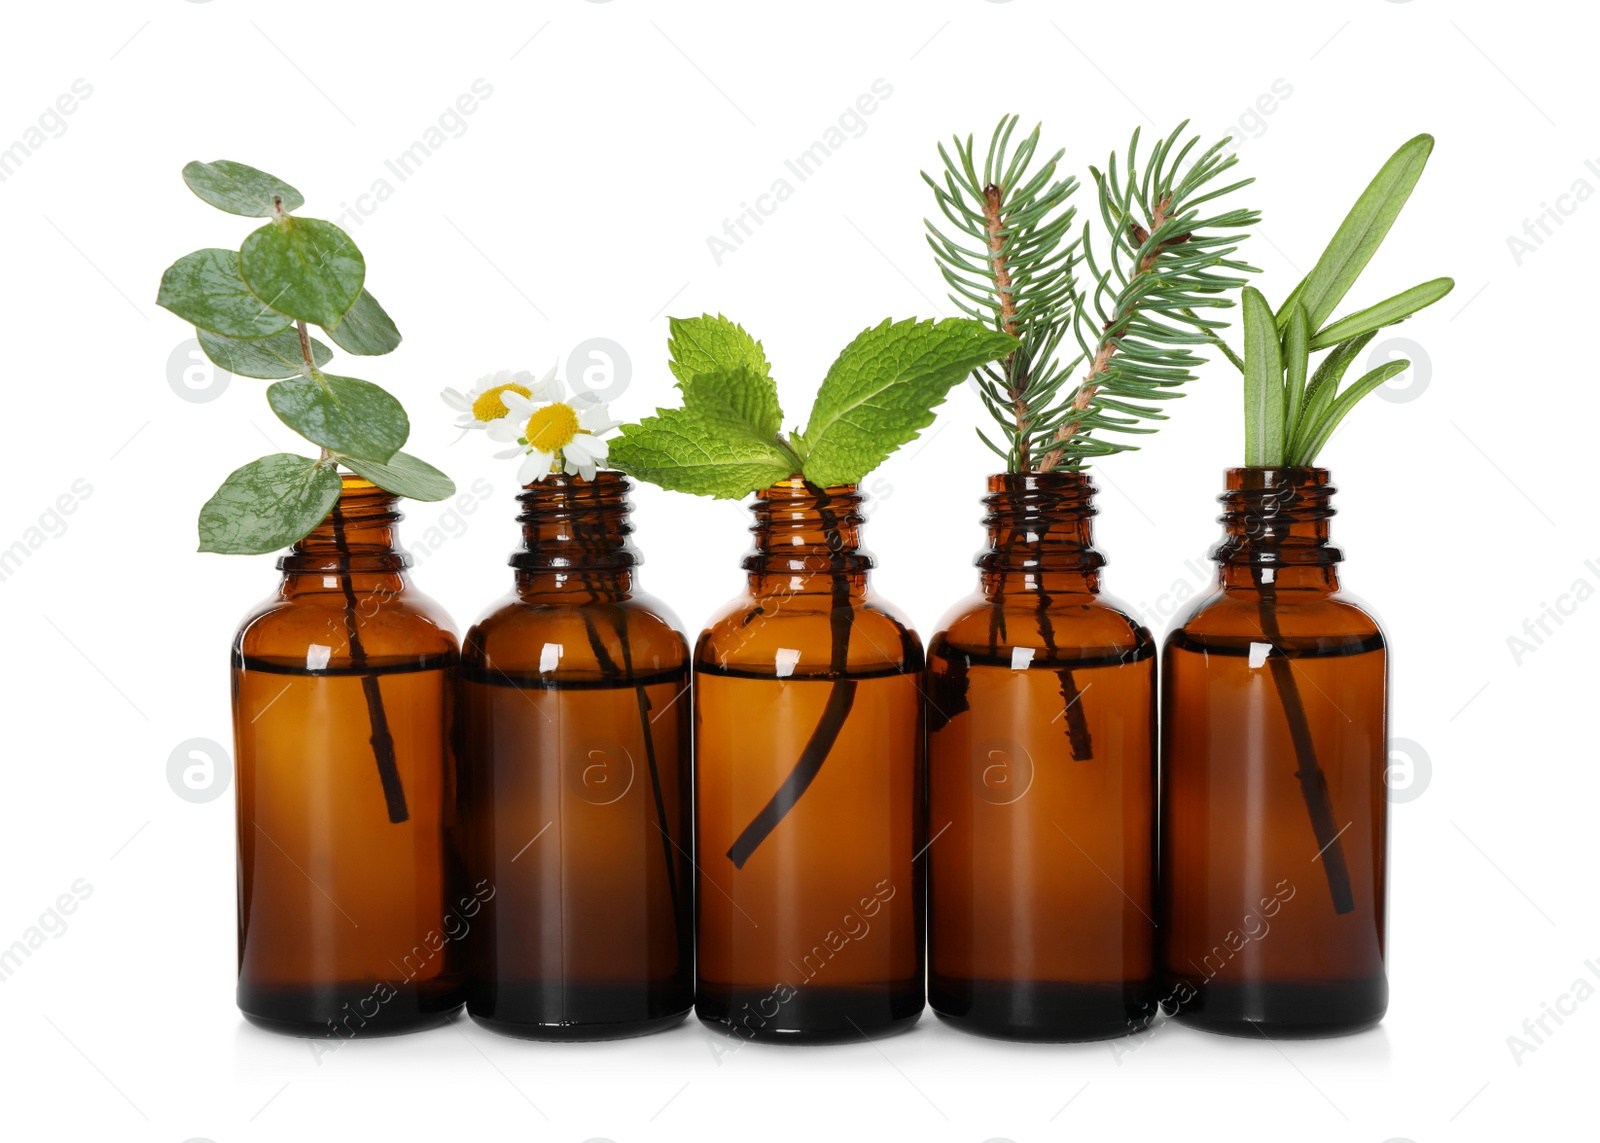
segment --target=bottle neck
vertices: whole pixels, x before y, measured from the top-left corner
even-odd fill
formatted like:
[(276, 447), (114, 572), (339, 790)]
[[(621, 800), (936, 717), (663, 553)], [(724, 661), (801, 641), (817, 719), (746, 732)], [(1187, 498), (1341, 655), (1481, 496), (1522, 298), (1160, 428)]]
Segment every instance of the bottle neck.
[(835, 591), (841, 583), (852, 597), (865, 594), (868, 574), (875, 562), (871, 554), (860, 547), (860, 530), (865, 518), (860, 512), (865, 498), (853, 484), (822, 488), (796, 476), (758, 492), (752, 506), (754, 546), (741, 561), (753, 593)]
[(399, 546), (396, 526), (403, 517), (396, 507), (397, 497), (354, 474), (343, 473), (341, 492), (330, 514), (276, 562), (284, 577), (284, 590), (290, 592), (351, 588), (358, 591), (397, 590), (405, 583), (403, 571), (411, 565), (411, 559)]
[(1211, 553), (1219, 566), (1221, 587), (1255, 589), (1268, 585), (1276, 589), (1337, 590), (1337, 567), (1343, 552), (1329, 543), (1328, 521), (1335, 512), (1330, 503), (1334, 491), (1325, 468), (1233, 468), (1226, 473), (1226, 491), (1222, 494), (1224, 537)]
[(516, 571), (516, 588), (523, 597), (542, 595), (567, 595), (577, 592), (608, 598), (624, 597), (633, 590), (634, 569), (642, 558), (631, 542), (631, 481), (619, 472), (601, 470), (593, 481), (562, 473), (553, 473), (518, 493), (523, 542), (508, 561)]
[(983, 593), (992, 600), (1014, 593), (1098, 593), (1099, 571), (1106, 560), (1093, 546), (1091, 520), (1098, 513), (1092, 502), (1096, 489), (1087, 473), (1075, 472), (1009, 473), (990, 475), (983, 503), (986, 510), (983, 520), (988, 536), (988, 545), (977, 557)]

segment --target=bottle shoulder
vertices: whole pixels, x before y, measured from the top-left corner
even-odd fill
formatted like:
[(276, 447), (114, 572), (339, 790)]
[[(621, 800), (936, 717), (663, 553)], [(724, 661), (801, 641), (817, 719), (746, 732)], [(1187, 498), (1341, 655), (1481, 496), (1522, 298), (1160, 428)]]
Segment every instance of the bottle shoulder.
[(749, 672), (767, 676), (796, 677), (832, 674), (835, 638), (848, 631), (846, 670), (849, 674), (896, 673), (921, 669), (923, 658), (921, 641), (899, 609), (870, 590), (852, 595), (848, 603), (848, 623), (836, 622), (833, 598), (829, 592), (745, 593), (726, 604), (708, 623), (695, 644), (696, 668), (715, 671)]
[(404, 581), (396, 588), (392, 581), (375, 589), (353, 587), (347, 596), (338, 576), (329, 576), (330, 583), (313, 590), (280, 591), (261, 602), (243, 618), (233, 642), (234, 657), (319, 668), (352, 665), (358, 657), (373, 666), (447, 660), (454, 663), (460, 647), (452, 619), (442, 606)]
[(958, 602), (946, 613), (929, 645), (930, 657), (956, 654), (981, 657), (997, 656), (1013, 662), (1018, 651), (1027, 652), (1031, 662), (1075, 662), (1087, 659), (1143, 657), (1154, 652), (1154, 637), (1123, 603), (1102, 593), (1061, 593), (1042, 597), (1037, 593), (1010, 593), (997, 600), (979, 591)]
[(1265, 594), (1255, 589), (1218, 589), (1196, 601), (1189, 613), (1173, 626), (1166, 640), (1168, 646), (1215, 641), (1230, 642), (1270, 639), (1269, 629), (1275, 627), (1278, 638), (1287, 643), (1305, 642), (1327, 647), (1335, 643), (1363, 644), (1374, 650), (1385, 646), (1385, 637), (1378, 621), (1362, 601), (1347, 592), (1305, 589), (1283, 590)]
[(463, 643), (463, 661), (471, 668), (491, 668), (505, 672), (604, 675), (631, 670), (637, 674), (680, 669), (688, 659), (688, 643), (676, 615), (664, 604), (645, 593), (633, 592), (625, 597), (602, 600), (580, 595), (568, 602), (550, 594), (529, 598), (512, 591), (490, 606), (470, 628)]

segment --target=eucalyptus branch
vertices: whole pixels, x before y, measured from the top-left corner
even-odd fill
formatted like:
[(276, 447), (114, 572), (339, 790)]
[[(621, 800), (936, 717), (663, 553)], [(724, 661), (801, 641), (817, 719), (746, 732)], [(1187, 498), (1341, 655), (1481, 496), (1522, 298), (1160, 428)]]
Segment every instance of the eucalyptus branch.
[(288, 453), (270, 455), (236, 469), (200, 511), (200, 550), (241, 554), (267, 553), (300, 540), (329, 515), (340, 493), (340, 464), (396, 495), (435, 501), (455, 494), (447, 476), (399, 450), (409, 434), (409, 422), (400, 401), (372, 382), (322, 372), (334, 352), (308, 332), (312, 324), (347, 353), (366, 356), (390, 353), (402, 340), (394, 323), (365, 286), (367, 263), (347, 233), (331, 223), (293, 214), (305, 201), (297, 189), (267, 173), (235, 161), (186, 164), (183, 180), (200, 199), (229, 214), (263, 221), (237, 249), (206, 248), (182, 257), (165, 270), (156, 302), (194, 325), (200, 347), (214, 363), (233, 374), (268, 380), (267, 401), (281, 420), (319, 450), (315, 460)]

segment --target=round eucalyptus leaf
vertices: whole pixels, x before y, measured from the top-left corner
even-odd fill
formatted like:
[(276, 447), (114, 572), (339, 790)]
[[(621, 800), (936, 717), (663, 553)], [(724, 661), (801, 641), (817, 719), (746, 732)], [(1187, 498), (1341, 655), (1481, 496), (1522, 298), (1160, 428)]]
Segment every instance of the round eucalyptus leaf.
[(269, 222), (247, 236), (239, 254), (239, 267), (251, 290), (275, 309), (296, 318), (331, 330), (354, 304), (362, 291), (365, 271), (364, 258), (348, 235), (334, 224), (319, 220), (290, 217)]
[[(217, 365), (233, 374), (262, 379), (275, 380), (304, 375), (307, 370), (297, 333), (293, 328), (254, 340), (235, 339), (197, 329), (198, 342), (208, 358)], [(308, 338), (315, 364), (319, 368), (333, 357), (332, 349), (315, 338)]]
[(232, 338), (251, 339), (265, 337), (289, 327), (292, 319), (285, 313), (276, 311), (251, 292), (241, 274), (239, 253), (227, 249), (207, 248), (187, 254), (167, 268), (162, 277), (157, 303), (203, 330)]
[(393, 351), (401, 343), (401, 335), (389, 316), (370, 293), (363, 289), (355, 303), (344, 315), (338, 325), (325, 331), (338, 346), (349, 353), (359, 355), (382, 355)]
[(264, 457), (233, 471), (199, 512), (199, 551), (229, 554), (261, 554), (278, 550), (303, 538), (333, 509), (342, 485), (335, 466), (293, 454), (281, 453)]
[(218, 160), (210, 163), (192, 161), (183, 168), (183, 179), (195, 194), (210, 205), (226, 212), (247, 217), (274, 217), (274, 197), (280, 197), (282, 212), (291, 212), (303, 205), (303, 196), (293, 187), (272, 175), (245, 164), (229, 160)]
[(403, 452), (397, 452), (387, 463), (377, 463), (349, 457), (341, 457), (340, 461), (361, 476), (382, 488), (397, 495), (420, 501), (441, 501), (455, 494), (456, 486), (448, 476), (417, 458)]
[(364, 460), (388, 462), (409, 436), (409, 420), (400, 402), (381, 387), (363, 380), (320, 373), (277, 382), (266, 389), (270, 406), (284, 422), (307, 439), (335, 453)]

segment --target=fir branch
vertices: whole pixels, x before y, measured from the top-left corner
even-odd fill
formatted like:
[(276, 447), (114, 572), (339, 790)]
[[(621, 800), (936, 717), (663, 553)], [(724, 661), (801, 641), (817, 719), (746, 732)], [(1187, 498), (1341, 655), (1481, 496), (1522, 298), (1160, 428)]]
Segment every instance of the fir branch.
[(1166, 419), (1158, 403), (1177, 397), (1203, 360), (1193, 347), (1218, 340), (1215, 330), (1226, 323), (1196, 316), (1195, 310), (1227, 308), (1235, 303), (1224, 295), (1241, 287), (1252, 267), (1234, 257), (1246, 229), (1260, 220), (1257, 212), (1238, 208), (1208, 215), (1200, 208), (1249, 184), (1249, 178), (1218, 187), (1214, 185), (1237, 161), (1222, 152), (1227, 140), (1217, 142), (1185, 166), (1200, 137), (1193, 137), (1178, 147), (1185, 122), (1158, 143), (1141, 169), (1138, 130), (1133, 133), (1121, 175), (1113, 154), (1104, 173), (1092, 170), (1110, 250), (1104, 265), (1096, 262), (1088, 226), (1081, 242), (1095, 282), (1092, 295), (1075, 298), (1074, 331), (1089, 366), (1069, 400), (1070, 415), (1060, 418), (1040, 462), (1041, 470), (1082, 467), (1085, 460), (1135, 447), (1095, 433), (1135, 434), (1155, 431), (1139, 422)]
[[(947, 234), (928, 221), (928, 238), (955, 304), (964, 313), (1019, 338), (1019, 347), (997, 367), (986, 366), (974, 372), (984, 406), (1000, 425), (1006, 449), (984, 438), (1018, 473), (1082, 467), (1086, 460), (1133, 447), (1102, 435), (1154, 432), (1140, 422), (1163, 419), (1158, 402), (1174, 397), (1202, 360), (1191, 347), (1216, 338), (1225, 321), (1195, 316), (1194, 309), (1223, 309), (1251, 267), (1233, 258), (1244, 230), (1259, 220), (1256, 212), (1237, 209), (1208, 214), (1201, 207), (1250, 183), (1214, 184), (1237, 160), (1222, 153), (1226, 138), (1190, 161), (1199, 138), (1178, 145), (1185, 123), (1159, 142), (1141, 167), (1135, 130), (1121, 172), (1114, 154), (1104, 175), (1092, 170), (1108, 250), (1097, 260), (1090, 224), (1073, 238), (1075, 209), (1067, 203), (1077, 180), (1054, 178), (1060, 150), (1031, 175), (1040, 129), (1010, 149), (1017, 118), (1010, 115), (997, 125), (980, 175), (971, 138), (954, 140), (954, 155), (941, 144), (942, 181), (923, 173), (952, 232)], [(1066, 362), (1057, 353), (1071, 330), (1080, 351)], [(1094, 285), (1080, 292), (1076, 281), (1080, 266)], [(1076, 369), (1087, 366), (1075, 388), (1066, 384)]]

